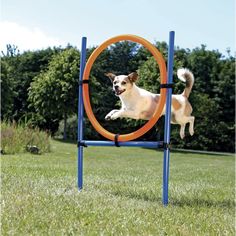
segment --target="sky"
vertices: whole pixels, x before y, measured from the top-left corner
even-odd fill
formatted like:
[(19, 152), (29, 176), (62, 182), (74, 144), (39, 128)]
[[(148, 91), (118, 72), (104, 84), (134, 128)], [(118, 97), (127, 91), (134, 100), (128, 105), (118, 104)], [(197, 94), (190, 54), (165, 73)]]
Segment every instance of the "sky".
[(104, 41), (112, 37), (122, 34), (134, 34), (142, 37), (153, 43), (156, 41), (164, 41), (168, 42), (169, 31), (175, 31), (175, 45), (181, 48), (187, 48), (191, 49), (199, 47), (203, 44), (210, 50), (217, 50), (226, 55), (227, 48), (231, 48), (231, 54), (235, 54), (235, 0), (117, 0), (13, 0), (1, 0), (0, 39), (0, 50), (6, 51), (6, 44), (12, 44), (17, 45), (20, 51), (44, 49), (50, 46), (60, 46), (65, 47), (68, 43), (80, 49), (81, 45), (81, 37), (86, 36), (88, 47), (100, 45)]

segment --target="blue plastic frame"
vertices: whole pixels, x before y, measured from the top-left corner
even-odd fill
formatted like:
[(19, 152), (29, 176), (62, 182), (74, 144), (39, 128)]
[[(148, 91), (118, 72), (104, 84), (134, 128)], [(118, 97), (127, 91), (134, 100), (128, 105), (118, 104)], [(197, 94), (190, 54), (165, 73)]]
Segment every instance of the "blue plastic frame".
[[(171, 127), (171, 105), (172, 87), (167, 88), (166, 105), (166, 110), (164, 132), (164, 141), (156, 142), (146, 142), (138, 141), (120, 142), (118, 146), (135, 147), (140, 147), (159, 148), (164, 146), (163, 169), (163, 196), (162, 201), (164, 206), (168, 205), (168, 195), (169, 173), (170, 147), (169, 149)], [(83, 94), (82, 86), (79, 86), (78, 93), (78, 155), (78, 189), (82, 191), (83, 185), (83, 146), (116, 146), (115, 142), (111, 141), (103, 141), (83, 140), (83, 124), (84, 114), (83, 99), (82, 92)], [(167, 69), (167, 84), (173, 84), (173, 74), (174, 52), (174, 42), (175, 32), (171, 31), (169, 34), (168, 60)], [(83, 75), (84, 70), (86, 63), (86, 48), (87, 38), (83, 36), (82, 41), (81, 51), (80, 66), (80, 71), (79, 84), (82, 85)]]

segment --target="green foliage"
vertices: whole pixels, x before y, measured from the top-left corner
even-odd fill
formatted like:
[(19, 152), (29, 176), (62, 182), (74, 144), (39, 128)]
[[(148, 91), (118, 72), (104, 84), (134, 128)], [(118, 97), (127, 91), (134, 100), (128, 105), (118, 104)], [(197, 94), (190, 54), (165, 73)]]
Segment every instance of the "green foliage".
[[(57, 48), (19, 54), (16, 47), (9, 47), (9, 53), (2, 58), (1, 84), (2, 88), (2, 112), (1, 117), (10, 120), (24, 121), (34, 126), (49, 130), (54, 134), (58, 128), (60, 120), (64, 119), (63, 123), (66, 131), (66, 120), (77, 113), (77, 97), (80, 54), (77, 49), (69, 46), (65, 49)], [(196, 117), (195, 124), (195, 133), (193, 137), (188, 136), (182, 141), (179, 136), (179, 125), (173, 125), (171, 139), (173, 146), (183, 148), (224, 151), (234, 152), (235, 128), (235, 58), (231, 56), (223, 57), (220, 52), (207, 50), (207, 46), (203, 45), (192, 50), (176, 48), (174, 62), (174, 88), (173, 92), (177, 94), (182, 93), (185, 84), (177, 79), (176, 70), (182, 66), (191, 69), (195, 77), (195, 83), (190, 97), (190, 101), (194, 109), (192, 114)], [(142, 126), (146, 122), (127, 119), (119, 119), (115, 121), (105, 121), (104, 116), (112, 109), (120, 107), (119, 99), (113, 94), (111, 81), (103, 74), (110, 72), (117, 74), (127, 74), (137, 70), (139, 74), (138, 86), (158, 94), (160, 90), (159, 78), (160, 74), (157, 64), (151, 54), (141, 46), (129, 41), (123, 41), (112, 45), (102, 52), (92, 66), (90, 77), (90, 98), (93, 111), (97, 119), (103, 127), (112, 132), (122, 134), (132, 132)], [(148, 140), (163, 139), (163, 118), (161, 118), (153, 129), (140, 139)], [(84, 134), (86, 139), (104, 139), (93, 128), (86, 117)], [(155, 45), (166, 59), (168, 46), (165, 42), (156, 42)], [(93, 52), (94, 48), (89, 48), (87, 52), (87, 58)]]
[(52, 152), (44, 154), (39, 158), (30, 154), (8, 155), (1, 156), (1, 198), (3, 210), (1, 215), (2, 235), (189, 235), (235, 235), (235, 156), (229, 156), (171, 152), (170, 167), (169, 204), (166, 208), (162, 206), (162, 182), (163, 152), (139, 148), (92, 147), (84, 149), (84, 189), (79, 192), (76, 184), (77, 176), (77, 150), (76, 145), (52, 140)]
[(8, 118), (11, 114), (13, 109), (14, 103), (14, 97), (15, 97), (17, 93), (14, 88), (14, 82), (10, 76), (9, 78), (9, 67), (6, 61), (2, 60), (1, 61), (1, 81), (0, 79), (1, 85), (1, 119)]
[[(1, 58), (1, 66), (3, 66), (3, 70), (1, 72), (1, 76), (3, 79), (1, 84), (2, 86), (1, 90), (3, 98), (5, 103), (5, 99), (7, 96), (6, 103), (9, 99), (13, 100), (12, 105), (7, 111), (4, 103), (4, 108), (2, 111), (1, 117), (4, 118), (17, 121), (28, 112), (32, 112), (28, 106), (29, 104), (27, 99), (28, 97), (28, 89), (34, 77), (36, 76), (47, 67), (47, 65), (51, 59), (52, 55), (60, 50), (55, 48), (32, 52), (28, 51), (21, 54), (15, 52), (14, 46), (8, 45), (8, 49), (9, 53)], [(9, 90), (13, 90), (14, 92), (8, 95)]]
[[(193, 104), (194, 110), (193, 114), (197, 117), (196, 122), (196, 130), (197, 134), (193, 137), (198, 147), (205, 143), (205, 149), (211, 150), (235, 152), (235, 122), (234, 118), (235, 110), (235, 100), (234, 96), (235, 88), (235, 60), (231, 57), (225, 58), (217, 51), (212, 51), (206, 50), (206, 48), (203, 44), (201, 48), (196, 48), (188, 57), (188, 66), (193, 72), (195, 76), (195, 82), (192, 93), (193, 101), (190, 99), (191, 103)], [(194, 100), (194, 96), (200, 98), (201, 96), (201, 99)]]
[(155, 61), (154, 57), (150, 57), (144, 64), (140, 66), (139, 71), (139, 76), (138, 85), (145, 88), (149, 91), (155, 93), (159, 93), (160, 89), (160, 74), (158, 66), (156, 60)]
[(36, 128), (34, 129), (30, 128), (26, 125), (17, 125), (15, 122), (11, 123), (6, 122), (2, 122), (1, 125), (1, 149), (4, 154), (13, 154), (23, 152), (27, 151), (26, 150), (27, 146), (35, 146), (39, 148), (40, 152), (40, 153), (49, 152), (50, 150), (50, 137), (47, 133)]
[(64, 117), (73, 113), (76, 109), (78, 99), (77, 98), (78, 85), (79, 69), (79, 52), (73, 48), (69, 48), (54, 56), (50, 62), (47, 70), (43, 72), (36, 76), (30, 86), (29, 91), (29, 95), (28, 100), (30, 103), (30, 107), (32, 108), (46, 120), (44, 121), (51, 120), (58, 121)]

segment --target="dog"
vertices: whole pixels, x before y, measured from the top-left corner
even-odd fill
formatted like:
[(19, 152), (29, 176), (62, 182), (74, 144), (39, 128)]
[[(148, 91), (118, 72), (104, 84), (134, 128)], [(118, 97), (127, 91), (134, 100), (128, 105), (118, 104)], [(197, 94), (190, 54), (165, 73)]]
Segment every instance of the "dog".
[[(105, 75), (110, 78), (113, 85), (113, 90), (116, 96), (120, 98), (122, 106), (120, 110), (113, 110), (106, 115), (105, 118), (107, 120), (114, 120), (118, 118), (123, 118), (123, 117), (135, 119), (140, 119), (147, 120), (151, 119), (154, 113), (160, 99), (160, 94), (155, 94), (148, 91), (137, 86), (135, 83), (138, 79), (138, 74), (135, 72), (133, 72), (128, 75), (121, 75), (117, 76), (112, 73), (106, 73)], [(180, 80), (186, 83), (185, 88), (182, 94), (172, 95), (172, 105), (171, 124), (180, 124), (180, 136), (182, 140), (185, 136), (185, 127), (188, 122), (189, 124), (189, 132), (191, 136), (194, 134), (194, 123), (195, 117), (191, 115), (193, 109), (188, 99), (192, 89), (194, 82), (194, 78), (193, 73), (189, 70), (185, 68), (177, 69), (177, 75)], [(161, 116), (165, 114), (166, 107), (164, 106)]]

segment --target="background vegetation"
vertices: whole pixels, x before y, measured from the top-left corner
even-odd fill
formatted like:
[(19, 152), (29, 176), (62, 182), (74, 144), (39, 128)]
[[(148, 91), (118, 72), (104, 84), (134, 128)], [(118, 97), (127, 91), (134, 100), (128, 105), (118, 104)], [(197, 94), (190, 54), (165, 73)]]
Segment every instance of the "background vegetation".
[(29, 151), (29, 152), (33, 152), (38, 154), (51, 151), (50, 150), (50, 141), (51, 139), (50, 135), (43, 131), (41, 131), (37, 128), (31, 128), (26, 125), (6, 122), (2, 122), (0, 127), (1, 129), (1, 153), (4, 154), (14, 154)]
[[(65, 139), (76, 137), (76, 122), (77, 106), (80, 51), (70, 45), (66, 48), (51, 48), (37, 51), (20, 53), (15, 45), (8, 45), (6, 54), (2, 55), (1, 66), (1, 88), (2, 96), (1, 119), (19, 122), (23, 121), (34, 127), (50, 131), (53, 136), (58, 131), (59, 123), (63, 120), (59, 133), (63, 133)], [(174, 147), (207, 150), (235, 152), (235, 58), (230, 53), (225, 57), (220, 52), (207, 50), (206, 46), (203, 45), (192, 50), (176, 48), (175, 52), (174, 75), (174, 93), (181, 93), (185, 85), (176, 78), (176, 70), (180, 67), (187, 67), (194, 73), (195, 83), (190, 98), (194, 110), (192, 114), (196, 117), (195, 128), (195, 133), (193, 137), (187, 135), (184, 140), (179, 140), (179, 126), (172, 126), (172, 137), (171, 142)], [(101, 124), (107, 129), (115, 133), (127, 133), (140, 127), (144, 122), (140, 121), (127, 120), (105, 121), (104, 117), (113, 108), (119, 106), (118, 100), (112, 92), (110, 81), (103, 74), (107, 72), (112, 72), (118, 74), (126, 74), (137, 70), (140, 76), (139, 85), (155, 93), (159, 93), (159, 70), (154, 59), (146, 49), (134, 43), (125, 41), (112, 45), (102, 53), (93, 65), (90, 77), (91, 81), (90, 92), (94, 113)], [(160, 119), (156, 126), (141, 139), (147, 140), (163, 139), (163, 119)], [(85, 119), (85, 139), (102, 139), (94, 130), (87, 119)], [(167, 59), (167, 44), (163, 42), (156, 42), (155, 45)], [(94, 48), (88, 48), (87, 57), (91, 54)], [(67, 130), (73, 130), (74, 134), (64, 132)], [(68, 117), (71, 123), (67, 124)]]

